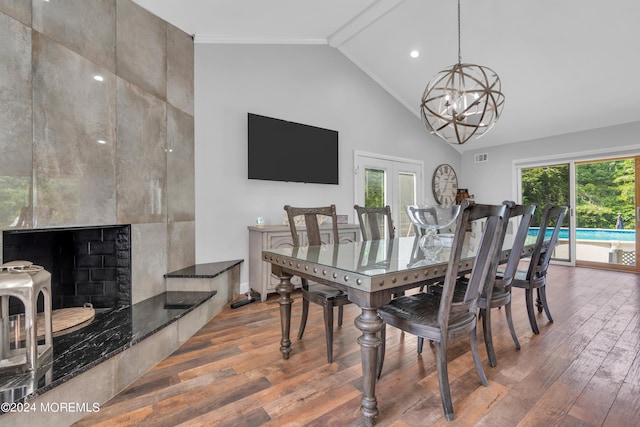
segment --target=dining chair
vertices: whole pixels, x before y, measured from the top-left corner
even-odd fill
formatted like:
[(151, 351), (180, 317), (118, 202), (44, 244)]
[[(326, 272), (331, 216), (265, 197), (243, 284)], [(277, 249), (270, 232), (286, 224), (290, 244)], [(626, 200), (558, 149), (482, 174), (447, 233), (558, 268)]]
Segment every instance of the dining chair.
[[(391, 209), (388, 205), (380, 208), (366, 207), (354, 205), (356, 212), (362, 235), (362, 239), (365, 241), (372, 240), (379, 240), (387, 237), (391, 239), (395, 238), (395, 227), (394, 229), (391, 213)], [(382, 237), (385, 235), (384, 228), (388, 230), (386, 237)]]
[[(439, 295), (432, 293), (418, 293), (399, 297), (379, 308), (378, 313), (385, 323), (423, 338), (434, 342), (436, 346), (436, 364), (442, 404), (446, 418), (451, 421), (454, 417), (453, 405), (448, 377), (447, 352), (449, 341), (465, 335), (469, 337), (470, 345), (475, 367), (483, 385), (487, 386), (488, 382), (483, 369), (478, 350), (476, 331), (477, 318), (476, 314), (477, 302), (488, 274), (496, 274), (489, 271), (496, 252), (501, 249), (498, 244), (499, 233), (505, 211), (505, 205), (492, 205), (476, 204), (473, 200), (467, 199), (462, 202), (461, 209), (455, 224), (455, 231), (442, 291)], [(476, 255), (463, 298), (454, 304), (453, 300), (464, 243), (467, 225), (474, 221), (485, 220)], [(382, 341), (383, 349), (387, 345)], [(378, 366), (379, 373), (383, 367)]]
[[(517, 205), (512, 201), (505, 201), (505, 215), (498, 236), (498, 245), (504, 249), (504, 241), (512, 219), (520, 219), (518, 230), (511, 245), (510, 254), (505, 267), (498, 272), (500, 261), (501, 250), (497, 251), (489, 270), (498, 273), (488, 276), (478, 300), (479, 316), (482, 320), (484, 340), (489, 362), (493, 368), (498, 364), (493, 345), (491, 322), (491, 309), (505, 307), (505, 313), (509, 330), (517, 350), (521, 348), (513, 323), (511, 307), (511, 283), (517, 269), (536, 205)], [(454, 304), (464, 295), (464, 290), (468, 284), (468, 279), (464, 276), (458, 279), (454, 296)], [(441, 287), (435, 287), (431, 290), (435, 293), (441, 292)], [(422, 349), (422, 339), (419, 338), (418, 347)]]
[[(306, 279), (302, 279), (302, 315), (297, 339), (302, 339), (307, 321), (310, 301), (323, 307), (327, 353), (327, 359), (330, 364), (333, 360), (333, 308), (338, 306), (338, 326), (342, 326), (343, 320), (343, 306), (350, 303), (346, 294), (342, 291), (320, 283), (310, 282)], [(302, 207), (292, 207), (287, 204), (284, 208), (287, 215), (294, 247), (301, 246), (300, 236), (295, 224), (296, 217), (303, 217), (306, 230), (306, 245), (311, 246), (319, 246), (330, 241), (323, 242), (319, 224), (319, 216), (326, 216), (331, 218), (331, 235), (334, 243), (339, 243), (336, 209), (334, 204), (327, 207), (308, 208)]]
[[(521, 258), (522, 252), (536, 205), (517, 205), (512, 201), (505, 201), (506, 211), (502, 227), (500, 231), (499, 242), (504, 242), (510, 224), (519, 220), (519, 225), (511, 245), (509, 257), (501, 273), (488, 276), (483, 290), (478, 301), (479, 314), (482, 321), (484, 340), (489, 362), (493, 368), (498, 364), (493, 345), (491, 322), (491, 309), (504, 307), (508, 327), (516, 348), (521, 349), (514, 326), (511, 307), (512, 293), (511, 284), (516, 272)], [(494, 271), (499, 267), (501, 251), (498, 251), (489, 270)], [(500, 244), (504, 249), (504, 243)]]
[(553, 322), (548, 305), (546, 295), (546, 276), (551, 257), (556, 245), (560, 229), (568, 210), (568, 206), (560, 206), (549, 204), (544, 209), (537, 237), (527, 270), (517, 270), (512, 281), (512, 287), (520, 288), (525, 290), (525, 300), (530, 324), (534, 334), (540, 334), (533, 306), (533, 289), (537, 290), (536, 307), (540, 313), (544, 310), (549, 322)]

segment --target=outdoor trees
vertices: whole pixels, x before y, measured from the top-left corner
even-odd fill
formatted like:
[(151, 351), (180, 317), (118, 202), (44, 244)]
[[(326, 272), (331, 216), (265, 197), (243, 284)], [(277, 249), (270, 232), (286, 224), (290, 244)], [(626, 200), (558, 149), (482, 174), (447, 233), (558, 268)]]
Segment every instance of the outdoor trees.
[[(576, 180), (576, 199), (575, 208), (577, 228), (601, 228), (608, 229), (615, 228), (618, 213), (622, 214), (625, 229), (633, 229), (635, 220), (635, 166), (634, 159), (624, 159), (607, 161), (583, 163), (578, 163), (575, 168)], [(569, 205), (569, 164), (524, 169), (522, 173), (522, 185), (523, 203), (537, 203), (540, 208), (549, 203), (564, 205)], [(535, 225), (539, 224), (541, 208), (536, 211)]]

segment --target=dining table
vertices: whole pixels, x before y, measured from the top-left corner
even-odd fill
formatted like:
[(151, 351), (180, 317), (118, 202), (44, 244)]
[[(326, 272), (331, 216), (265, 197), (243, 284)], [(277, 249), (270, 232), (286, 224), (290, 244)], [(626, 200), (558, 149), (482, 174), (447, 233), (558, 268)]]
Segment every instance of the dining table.
[[(284, 359), (289, 359), (293, 350), (290, 337), (293, 285), (290, 278), (297, 276), (342, 290), (348, 295), (348, 299), (359, 307), (361, 312), (354, 321), (355, 325), (362, 333), (358, 340), (361, 350), (363, 381), (362, 411), (366, 425), (372, 425), (379, 412), (375, 391), (376, 383), (376, 370), (381, 342), (379, 333), (385, 325), (377, 312), (378, 308), (388, 303), (394, 295), (445, 277), (449, 264), (450, 247), (423, 249), (418, 237), (401, 237), (392, 239), (326, 244), (315, 246), (287, 247), (263, 250), (261, 259), (271, 264), (271, 272), (280, 280), (275, 291), (280, 295), (279, 302), (282, 334), (280, 344), (280, 350)], [(467, 232), (461, 259), (458, 269), (459, 274), (472, 271), (476, 249), (476, 233)], [(532, 254), (532, 245), (529, 238), (522, 252), (523, 257)], [(511, 249), (505, 248), (499, 254), (500, 262), (506, 262)]]

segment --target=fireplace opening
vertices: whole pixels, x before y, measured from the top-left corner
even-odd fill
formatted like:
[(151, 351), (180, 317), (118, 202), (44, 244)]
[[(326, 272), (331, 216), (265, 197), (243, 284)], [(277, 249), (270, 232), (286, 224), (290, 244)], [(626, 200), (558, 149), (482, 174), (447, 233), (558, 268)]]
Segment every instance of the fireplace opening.
[[(96, 311), (108, 311), (121, 307), (131, 305), (131, 225), (101, 226), (18, 230), (3, 230), (3, 262), (18, 260), (24, 260), (43, 267), (51, 273), (52, 310), (74, 307), (82, 307), (89, 303)], [(10, 314), (19, 313), (21, 308), (18, 300), (10, 302)], [(43, 310), (41, 294), (39, 302), (39, 311)]]

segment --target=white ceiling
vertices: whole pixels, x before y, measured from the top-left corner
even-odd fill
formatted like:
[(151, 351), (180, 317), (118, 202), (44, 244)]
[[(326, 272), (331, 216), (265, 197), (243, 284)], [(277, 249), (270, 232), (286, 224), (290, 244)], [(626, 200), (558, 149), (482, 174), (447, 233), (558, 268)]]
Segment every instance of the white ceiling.
[[(499, 74), (506, 100), (502, 116), (492, 130), (478, 140), (472, 140), (456, 148), (461, 151), (632, 122), (640, 120), (640, 3), (636, 0), (461, 0), (462, 62), (488, 66)], [(457, 2), (453, 0), (133, 0), (150, 11), (195, 37), (195, 43), (266, 43), (327, 44), (339, 50), (418, 117), (420, 100), (427, 83), (435, 74), (457, 62)], [(420, 49), (421, 55), (415, 60), (408, 55), (412, 49)]]

